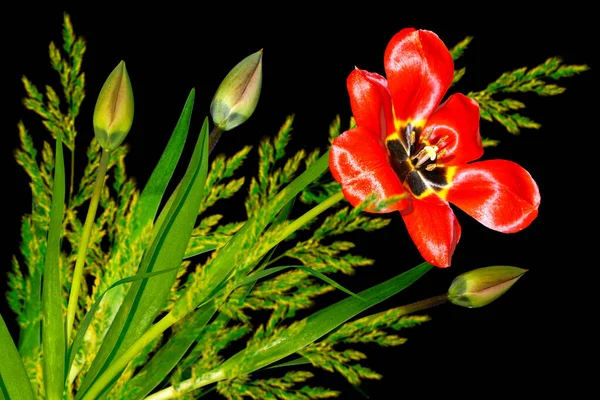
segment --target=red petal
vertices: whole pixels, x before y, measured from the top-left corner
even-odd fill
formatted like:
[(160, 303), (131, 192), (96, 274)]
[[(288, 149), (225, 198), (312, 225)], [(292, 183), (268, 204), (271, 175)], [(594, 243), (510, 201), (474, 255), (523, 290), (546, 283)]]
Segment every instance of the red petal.
[(385, 78), (378, 74), (365, 71), (356, 68), (349, 76), (347, 80), (347, 86), (350, 97), (352, 112), (358, 126), (363, 127), (373, 133), (377, 133), (377, 138), (384, 140), (388, 133), (394, 132), (394, 126), (391, 105), (391, 99)]
[(392, 38), (386, 49), (384, 57), (384, 64), (389, 88), (392, 98), (396, 120), (411, 122), (417, 126), (427, 120), (439, 104), (452, 83), (454, 72), (453, 62), (450, 53), (444, 44), (434, 32), (409, 28), (401, 31)]
[(428, 121), (420, 136), (428, 138), (427, 142), (431, 145), (437, 145), (439, 149), (438, 153), (445, 151), (442, 156), (437, 159), (436, 163), (446, 166), (463, 164), (480, 158), (483, 154), (483, 148), (479, 128), (480, 116), (478, 102), (461, 94), (454, 94), (437, 109)]
[(448, 267), (451, 263), (451, 259), (455, 248), (460, 238), (461, 232), (461, 228), (458, 221), (451, 208), (448, 204), (432, 204), (415, 199), (411, 199), (412, 206), (401, 212), (403, 218), (409, 233), (420, 253), (427, 262), (439, 267)]
[(490, 160), (450, 168), (450, 174), (452, 181), (446, 196), (446, 200), (456, 205), (488, 228), (505, 233), (511, 233), (519, 231), (528, 226), (537, 216), (540, 197), (538, 186), (527, 171), (514, 162), (502, 160)]
[[(381, 143), (368, 131), (360, 126), (342, 134), (333, 141), (330, 152), (329, 165), (332, 174), (335, 180), (342, 184), (342, 190), (346, 199), (354, 206), (360, 205), (370, 194), (377, 193), (381, 201), (392, 196), (404, 194), (403, 186), (388, 161), (387, 155)], [(402, 209), (406, 207), (406, 200), (402, 200), (379, 212), (388, 212)]]

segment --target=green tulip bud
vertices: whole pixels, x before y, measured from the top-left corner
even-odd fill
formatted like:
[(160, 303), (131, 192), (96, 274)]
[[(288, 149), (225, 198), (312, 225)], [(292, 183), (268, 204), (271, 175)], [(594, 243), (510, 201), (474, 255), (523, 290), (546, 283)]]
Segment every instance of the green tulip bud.
[(210, 107), (210, 112), (214, 123), (223, 131), (228, 131), (238, 126), (247, 120), (253, 113), (257, 105), (260, 95), (262, 80), (262, 49), (257, 52), (250, 55), (237, 64), (227, 75), (218, 88), (212, 100)]
[(126, 69), (125, 62), (121, 61), (111, 73), (102, 87), (95, 106), (93, 121), (95, 136), (104, 150), (111, 151), (118, 147), (126, 137), (132, 125), (134, 113), (134, 104), (133, 93), (130, 80)]
[(448, 298), (451, 303), (468, 308), (475, 308), (484, 306), (494, 301), (506, 292), (527, 270), (510, 266), (491, 266), (473, 270), (462, 274), (455, 278), (451, 284), (448, 293)]

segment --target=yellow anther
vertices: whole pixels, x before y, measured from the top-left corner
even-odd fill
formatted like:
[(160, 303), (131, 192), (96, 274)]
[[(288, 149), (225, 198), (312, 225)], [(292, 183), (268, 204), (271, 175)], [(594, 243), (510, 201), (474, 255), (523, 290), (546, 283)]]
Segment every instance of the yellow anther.
[(423, 150), (426, 152), (431, 161), (433, 161), (436, 159), (437, 151), (437, 146), (425, 146)]
[(420, 138), (420, 142), (427, 141), (431, 136), (433, 132), (433, 128), (429, 128)]
[(413, 129), (410, 134), (410, 143), (412, 146), (415, 142), (415, 132)]
[(425, 146), (424, 148), (420, 150), (418, 154), (415, 156), (416, 162), (415, 167), (419, 167), (423, 164), (429, 159), (430, 161), (434, 161), (436, 159), (437, 151), (437, 147), (435, 146)]
[(428, 165), (424, 168), (428, 171), (432, 171), (436, 168), (437, 168), (438, 165), (434, 163)]

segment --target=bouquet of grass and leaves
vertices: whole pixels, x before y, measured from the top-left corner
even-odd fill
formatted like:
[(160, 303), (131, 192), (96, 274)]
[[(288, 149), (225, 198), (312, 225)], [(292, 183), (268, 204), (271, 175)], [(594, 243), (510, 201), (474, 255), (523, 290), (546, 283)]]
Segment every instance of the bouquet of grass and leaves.
[[(540, 128), (535, 122), (516, 112), (525, 105), (509, 96), (522, 91), (554, 96), (564, 90), (554, 81), (585, 71), (586, 66), (564, 65), (559, 58), (551, 58), (539, 66), (508, 71), (481, 91), (449, 94), (466, 70), (453, 68), (472, 38), (467, 38), (449, 50), (434, 32), (405, 28), (392, 37), (384, 54), (385, 76), (356, 68), (346, 79), (353, 117), (345, 129), (339, 117), (330, 126), (330, 149), (286, 155), (294, 118), (289, 116), (277, 134), (258, 143), (258, 174), (248, 182), (238, 175), (253, 147), (245, 146), (229, 157), (217, 153), (219, 138), (251, 117), (261, 94), (262, 50), (247, 56), (228, 73), (215, 94), (199, 133), (189, 131), (196, 92), (191, 90), (160, 159), (148, 167), (152, 176), (140, 187), (125, 173), (126, 140), (134, 119), (134, 95), (125, 61), (111, 72), (97, 97), (93, 120), (95, 138), (86, 150), (88, 164), (76, 175), (76, 122), (84, 96), (85, 77), (81, 67), (86, 45), (65, 14), (62, 48), (50, 44), (51, 65), (59, 73), (62, 93), (46, 85), (44, 94), (24, 76), (25, 106), (39, 115), (50, 135), (39, 150), (25, 125), (18, 123), (20, 146), (14, 155), (30, 179), (32, 210), (22, 218), (20, 255), (14, 255), (7, 300), (17, 317), (19, 336), (13, 340), (2, 318), (0, 325), (0, 399), (149, 399), (198, 398), (210, 394), (232, 399), (316, 399), (340, 396), (337, 390), (310, 384), (311, 367), (339, 373), (353, 385), (382, 376), (359, 363), (367, 356), (355, 348), (365, 343), (396, 347), (406, 341), (397, 332), (428, 321), (422, 310), (447, 302), (466, 307), (482, 307), (505, 293), (526, 271), (516, 266), (493, 266), (472, 270), (455, 278), (446, 293), (371, 315), (368, 310), (405, 289), (433, 268), (450, 266), (462, 232), (450, 203), (492, 230), (511, 234), (527, 227), (536, 218), (541, 195), (533, 177), (518, 164), (504, 160), (478, 161), (487, 146), (498, 145), (496, 141), (480, 137), (480, 118), (502, 124), (513, 134), (524, 128)], [(388, 225), (390, 212), (399, 212), (424, 262), (356, 294), (335, 281), (335, 274), (348, 274), (375, 261), (351, 252), (355, 245), (344, 236), (356, 230), (373, 231)], [(211, 211), (214, 203), (237, 200), (243, 190), (244, 204), (246, 220), (233, 222)], [(320, 295), (341, 290), (347, 297), (330, 305), (313, 309)], [(191, 158), (181, 158), (186, 142), (193, 142)], [(183, 165), (185, 172), (181, 178), (174, 171)], [(259, 377), (252, 373), (270, 368)]]

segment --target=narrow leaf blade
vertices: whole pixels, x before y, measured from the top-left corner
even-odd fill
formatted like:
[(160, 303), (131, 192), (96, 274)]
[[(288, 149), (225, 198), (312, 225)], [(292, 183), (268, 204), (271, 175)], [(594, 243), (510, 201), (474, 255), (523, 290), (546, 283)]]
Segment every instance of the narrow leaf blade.
[(21, 358), (2, 316), (0, 314), (0, 353), (2, 356), (2, 360), (0, 363), (0, 391), (6, 399), (15, 400), (34, 400), (35, 396)]
[(184, 147), (188, 133), (192, 114), (195, 96), (195, 89), (192, 89), (189, 94), (174, 130), (163, 152), (159, 161), (154, 169), (139, 198), (137, 210), (138, 214), (136, 218), (137, 222), (136, 229), (132, 235), (136, 238), (149, 222), (155, 218), (158, 208), (177, 165)]
[(46, 394), (49, 399), (62, 399), (65, 383), (65, 366), (66, 328), (62, 310), (62, 285), (60, 275), (60, 252), (62, 224), (64, 213), (65, 189), (65, 177), (62, 141), (58, 134), (56, 144), (53, 191), (50, 215), (50, 220), (45, 258), (42, 291), (42, 330), (43, 360), (44, 382)]

